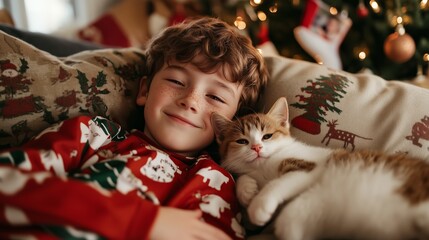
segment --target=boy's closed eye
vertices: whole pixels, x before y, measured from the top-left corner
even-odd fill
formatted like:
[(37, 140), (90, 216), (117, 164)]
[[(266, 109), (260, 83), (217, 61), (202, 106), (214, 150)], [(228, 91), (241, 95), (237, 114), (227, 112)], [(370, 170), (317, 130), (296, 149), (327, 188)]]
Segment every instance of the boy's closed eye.
[(179, 86), (184, 86), (184, 83), (180, 82), (179, 80), (171, 79), (165, 79), (168, 81), (174, 84), (181, 85)]
[(211, 94), (208, 95), (206, 96), (212, 99), (221, 103), (225, 103), (223, 104), (227, 103), (222, 99), (219, 97), (215, 95), (209, 95)]
[[(224, 104), (227, 102), (220, 97), (220, 96), (213, 94), (207, 94), (206, 96), (211, 99), (217, 102), (219, 102)], [(166, 78), (166, 82), (167, 81), (173, 84), (181, 86), (185, 86), (186, 85), (182, 82), (178, 80), (170, 78)]]

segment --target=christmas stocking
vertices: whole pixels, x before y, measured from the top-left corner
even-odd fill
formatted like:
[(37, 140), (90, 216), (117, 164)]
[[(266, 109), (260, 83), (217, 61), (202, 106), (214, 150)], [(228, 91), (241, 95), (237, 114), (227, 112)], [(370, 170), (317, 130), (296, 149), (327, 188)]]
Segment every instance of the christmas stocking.
[(301, 25), (294, 29), (294, 34), (296, 39), (302, 48), (314, 58), (317, 62), (325, 65), (331, 68), (339, 70), (343, 68), (339, 54), (339, 49), (340, 45), (351, 26), (353, 22), (344, 14), (339, 14), (339, 16), (329, 14), (329, 7), (320, 0), (308, 0)]

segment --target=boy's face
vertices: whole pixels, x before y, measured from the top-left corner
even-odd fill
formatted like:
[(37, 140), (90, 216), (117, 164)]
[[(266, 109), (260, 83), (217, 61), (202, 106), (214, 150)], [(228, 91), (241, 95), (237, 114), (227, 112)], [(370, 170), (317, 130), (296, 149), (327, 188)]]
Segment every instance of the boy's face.
[(142, 83), (137, 101), (138, 105), (144, 105), (145, 128), (144, 131), (147, 136), (162, 146), (169, 150), (183, 155), (190, 156), (194, 155), (212, 142), (214, 138), (214, 133), (211, 124), (210, 117), (212, 112), (216, 112), (225, 116), (231, 119), (237, 111), (238, 105), (242, 90), (242, 86), (225, 79), (222, 69), (214, 73), (205, 73), (201, 71), (191, 63), (180, 63), (176, 61), (171, 61), (170, 64), (164, 64), (160, 71), (155, 74), (148, 91), (146, 83)]

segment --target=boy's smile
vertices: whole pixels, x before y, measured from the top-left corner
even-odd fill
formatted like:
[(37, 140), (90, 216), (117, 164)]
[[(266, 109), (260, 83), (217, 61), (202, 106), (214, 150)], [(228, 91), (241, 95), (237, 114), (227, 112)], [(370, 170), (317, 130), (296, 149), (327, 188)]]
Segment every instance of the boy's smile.
[(230, 118), (232, 118), (237, 110), (239, 101), (241, 95), (242, 87), (235, 83), (225, 79), (224, 69), (220, 68), (210, 73), (202, 72), (197, 66), (199, 57), (196, 57), (192, 63), (180, 63), (176, 61), (171, 61), (163, 66), (154, 76), (147, 92), (146, 86), (142, 85), (137, 100), (137, 104), (145, 106), (144, 114), (145, 118), (145, 134), (160, 145), (168, 150), (176, 152), (183, 155), (190, 156), (196, 154), (207, 146), (213, 141), (214, 135), (210, 120), (210, 116), (212, 112), (216, 112)]
[(178, 115), (166, 113), (166, 115), (170, 117), (173, 121), (186, 126), (186, 125), (191, 127), (200, 128), (197, 124), (195, 124), (190, 120), (184, 117), (182, 117)]

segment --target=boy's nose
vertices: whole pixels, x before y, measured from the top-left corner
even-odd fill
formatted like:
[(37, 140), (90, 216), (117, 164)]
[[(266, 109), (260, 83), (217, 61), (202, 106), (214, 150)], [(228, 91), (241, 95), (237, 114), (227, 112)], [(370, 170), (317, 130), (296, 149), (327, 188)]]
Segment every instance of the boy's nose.
[(194, 91), (189, 91), (189, 92), (179, 99), (179, 104), (183, 107), (187, 109), (189, 109), (193, 111), (197, 111), (198, 107), (199, 98), (197, 93)]

